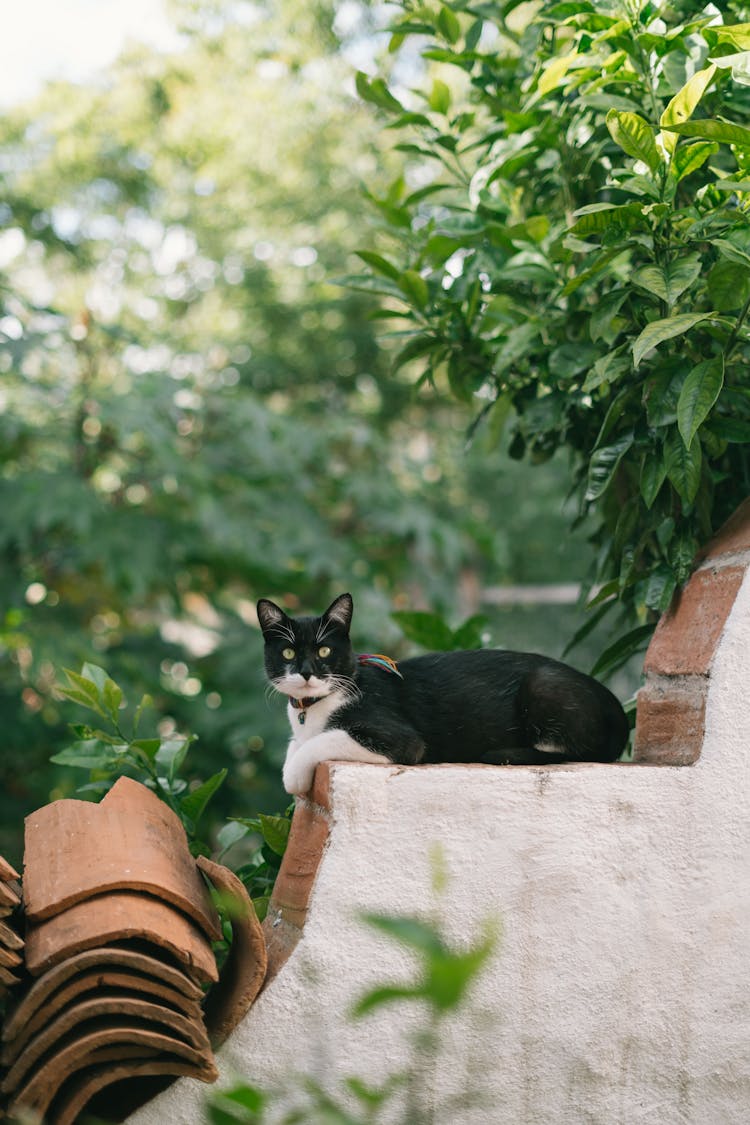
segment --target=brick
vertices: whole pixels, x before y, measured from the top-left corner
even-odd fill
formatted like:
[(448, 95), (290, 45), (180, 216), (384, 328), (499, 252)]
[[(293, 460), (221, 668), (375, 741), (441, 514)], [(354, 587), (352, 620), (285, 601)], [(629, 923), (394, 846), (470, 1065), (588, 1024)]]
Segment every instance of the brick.
[(308, 798), (311, 803), (324, 809), (330, 812), (331, 806), (330, 779), (331, 777), (331, 763), (327, 761), (319, 764), (316, 768), (314, 776), (313, 785)]
[(268, 911), (279, 910), (284, 919), (300, 928), (304, 925), (310, 896), (321, 858), (329, 836), (329, 825), (327, 817), (306, 800), (298, 800), (294, 815), (288, 843), (279, 874), (273, 889)]
[(705, 705), (707, 686), (706, 680), (693, 679), (682, 682), (647, 682), (638, 694), (634, 749), (634, 761), (665, 765), (691, 765), (699, 758), (702, 749), (705, 726)]
[(644, 672), (665, 675), (708, 675), (715, 650), (745, 573), (745, 568), (740, 565), (720, 568), (709, 567), (695, 572), (658, 624), (644, 661)]
[(263, 927), (266, 943), (268, 960), (268, 966), (265, 983), (266, 987), (273, 980), (295, 949), (302, 935), (302, 929), (298, 926), (284, 918), (280, 909), (269, 908), (269, 912), (264, 920)]
[(745, 551), (750, 552), (750, 497), (743, 502), (717, 532), (715, 536), (698, 555), (698, 561), (709, 560), (727, 554), (739, 553)]

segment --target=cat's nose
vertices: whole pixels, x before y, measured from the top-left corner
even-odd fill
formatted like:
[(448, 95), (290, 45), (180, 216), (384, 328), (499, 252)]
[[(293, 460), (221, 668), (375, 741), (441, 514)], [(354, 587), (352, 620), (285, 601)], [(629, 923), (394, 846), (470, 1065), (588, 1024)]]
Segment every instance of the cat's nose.
[(309, 681), (309, 680), (313, 674), (313, 669), (311, 663), (308, 661), (304, 661), (300, 668), (300, 672), (304, 679)]

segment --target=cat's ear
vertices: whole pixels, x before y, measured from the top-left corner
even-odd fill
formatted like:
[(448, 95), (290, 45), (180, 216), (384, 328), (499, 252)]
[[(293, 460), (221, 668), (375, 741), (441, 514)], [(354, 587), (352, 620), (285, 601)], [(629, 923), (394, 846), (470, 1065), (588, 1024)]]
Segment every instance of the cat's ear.
[(273, 602), (268, 599), (260, 599), (257, 604), (257, 614), (261, 629), (264, 634), (287, 624), (289, 619), (283, 610)]
[(350, 628), (353, 612), (353, 600), (351, 594), (345, 593), (335, 599), (322, 616), (340, 627), (344, 632), (348, 634)]

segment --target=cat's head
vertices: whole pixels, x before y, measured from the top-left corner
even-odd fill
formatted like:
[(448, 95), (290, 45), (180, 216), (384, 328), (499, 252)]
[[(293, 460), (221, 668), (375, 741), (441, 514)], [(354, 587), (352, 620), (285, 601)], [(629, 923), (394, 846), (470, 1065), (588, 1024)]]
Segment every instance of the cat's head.
[(358, 664), (352, 650), (349, 634), (353, 610), (351, 594), (345, 593), (336, 598), (321, 616), (292, 618), (273, 602), (267, 599), (260, 599), (257, 604), (257, 612), (265, 643), (264, 656), (266, 672), (271, 683), (279, 692), (298, 699), (314, 696), (326, 696), (336, 689), (350, 687)]

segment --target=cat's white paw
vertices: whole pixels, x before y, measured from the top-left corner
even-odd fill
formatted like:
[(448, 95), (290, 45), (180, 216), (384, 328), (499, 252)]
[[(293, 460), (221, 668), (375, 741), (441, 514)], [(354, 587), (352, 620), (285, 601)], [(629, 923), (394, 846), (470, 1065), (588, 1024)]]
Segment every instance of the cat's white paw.
[(303, 795), (309, 791), (312, 786), (315, 769), (315, 764), (305, 760), (303, 756), (298, 753), (294, 758), (290, 756), (284, 764), (282, 777), (284, 787), (287, 793), (294, 795)]

